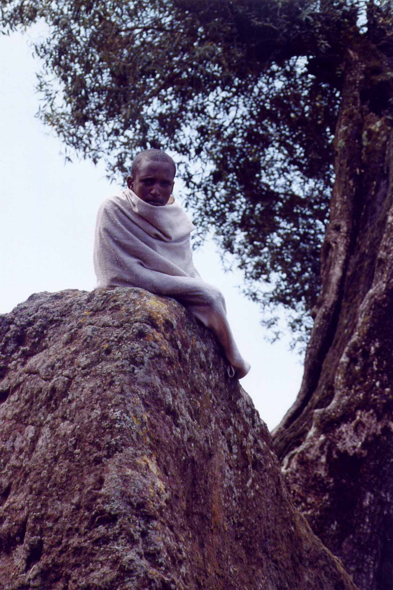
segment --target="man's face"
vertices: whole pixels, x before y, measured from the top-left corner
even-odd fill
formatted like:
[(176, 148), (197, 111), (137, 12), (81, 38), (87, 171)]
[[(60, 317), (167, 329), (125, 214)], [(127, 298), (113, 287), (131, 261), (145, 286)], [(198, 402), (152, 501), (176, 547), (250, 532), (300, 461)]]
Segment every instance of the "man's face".
[(162, 206), (167, 204), (172, 193), (174, 182), (174, 172), (173, 167), (170, 162), (151, 160), (145, 158), (139, 164), (135, 177), (128, 177), (127, 182), (128, 187), (143, 201), (155, 206)]

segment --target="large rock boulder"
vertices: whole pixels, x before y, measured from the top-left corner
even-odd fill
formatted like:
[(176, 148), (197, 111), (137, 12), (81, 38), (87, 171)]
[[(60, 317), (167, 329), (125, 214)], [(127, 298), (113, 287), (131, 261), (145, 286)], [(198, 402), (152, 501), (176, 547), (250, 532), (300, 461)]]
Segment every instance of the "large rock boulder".
[(35, 295), (0, 320), (1, 355), (0, 360), (0, 587), (5, 590), (129, 590), (133, 589), (214, 590), (352, 590), (356, 589), (339, 562), (320, 542), (290, 502), (275, 455), (271, 451), (270, 435), (238, 381), (228, 379), (225, 361), (213, 336), (195, 321), (179, 303), (136, 289), (119, 289), (86, 293), (75, 291)]

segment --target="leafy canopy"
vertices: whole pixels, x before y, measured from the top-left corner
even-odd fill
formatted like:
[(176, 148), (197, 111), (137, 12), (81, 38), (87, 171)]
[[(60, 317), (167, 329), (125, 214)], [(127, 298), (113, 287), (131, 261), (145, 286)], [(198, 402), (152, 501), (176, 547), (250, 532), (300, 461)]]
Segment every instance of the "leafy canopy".
[[(180, 171), (187, 188), (187, 202), (193, 207), (201, 237), (212, 225), (223, 250), (234, 255), (244, 272), (249, 294), (266, 308), (282, 305), (293, 312), (291, 324), (295, 330), (314, 304), (319, 289), (319, 250), (326, 223), (333, 178), (333, 138), (344, 74), (343, 63), (346, 50), (366, 40), (379, 44), (382, 50), (390, 51), (391, 3), (340, 0), (84, 0), (3, 0), (0, 8), (5, 33), (44, 19), (48, 27), (48, 37), (35, 43), (35, 52), (43, 62), (38, 84), (44, 100), (39, 115), (71, 149), (92, 161), (106, 160), (109, 177), (125, 175), (135, 154), (142, 148), (158, 147), (175, 151), (181, 159)], [(270, 285), (268, 292), (260, 287), (262, 281)]]

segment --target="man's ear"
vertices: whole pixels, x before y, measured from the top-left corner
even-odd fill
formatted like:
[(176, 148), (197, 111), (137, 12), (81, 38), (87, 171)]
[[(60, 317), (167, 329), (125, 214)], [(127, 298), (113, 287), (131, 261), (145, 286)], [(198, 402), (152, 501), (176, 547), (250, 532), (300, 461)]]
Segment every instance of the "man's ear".
[(127, 179), (127, 186), (131, 191), (133, 187), (133, 178), (130, 176), (128, 176)]

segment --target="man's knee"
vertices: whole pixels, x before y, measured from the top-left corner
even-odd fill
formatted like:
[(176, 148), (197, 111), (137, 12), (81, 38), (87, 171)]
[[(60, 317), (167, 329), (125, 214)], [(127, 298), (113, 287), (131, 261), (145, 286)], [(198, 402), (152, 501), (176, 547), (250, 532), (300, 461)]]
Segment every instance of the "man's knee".
[(217, 288), (212, 287), (209, 291), (207, 304), (213, 312), (220, 312), (225, 311), (225, 300), (220, 290), (216, 289)]

